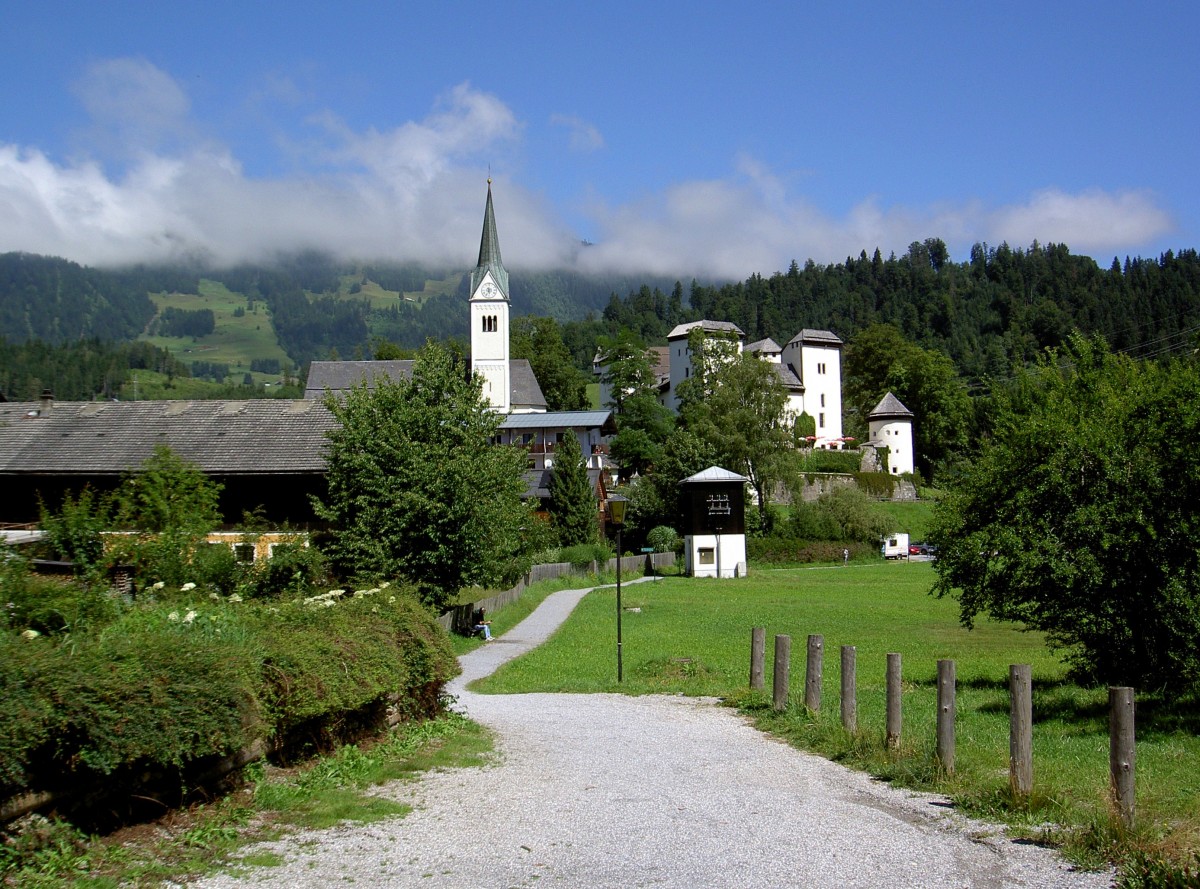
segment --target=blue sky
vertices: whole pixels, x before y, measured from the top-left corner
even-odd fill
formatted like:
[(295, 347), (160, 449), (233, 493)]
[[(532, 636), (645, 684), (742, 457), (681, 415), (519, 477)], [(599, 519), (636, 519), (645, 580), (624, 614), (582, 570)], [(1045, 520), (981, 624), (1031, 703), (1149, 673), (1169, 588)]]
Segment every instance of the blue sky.
[(506, 266), (513, 268), (558, 266), (731, 279), (784, 270), (792, 259), (834, 263), (862, 250), (902, 253), (913, 240), (942, 237), (961, 260), (974, 243), (1060, 242), (1101, 261), (1200, 245), (1197, 123), (1200, 83), (1193, 42), (1200, 31), (1200, 5), (1180, 3), (863, 4), (535, 2), (517, 4), (340, 2), (6, 3), (0, 50), (0, 248), (58, 255), (93, 265), (202, 255), (220, 261), (255, 260), (280, 250), (315, 247), (350, 256), (473, 265), (489, 170)]

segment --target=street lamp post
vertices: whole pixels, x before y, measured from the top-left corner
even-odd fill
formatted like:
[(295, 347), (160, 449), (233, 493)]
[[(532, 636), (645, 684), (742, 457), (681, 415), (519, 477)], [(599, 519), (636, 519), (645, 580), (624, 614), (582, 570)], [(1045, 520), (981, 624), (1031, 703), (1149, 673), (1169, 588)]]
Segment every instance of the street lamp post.
[(623, 679), (622, 652), (622, 611), (621, 588), (621, 561), (622, 549), (621, 534), (625, 518), (627, 499), (619, 494), (614, 494), (609, 497), (607, 502), (610, 522), (616, 531), (617, 547), (616, 619), (617, 641), (617, 679), (620, 684)]

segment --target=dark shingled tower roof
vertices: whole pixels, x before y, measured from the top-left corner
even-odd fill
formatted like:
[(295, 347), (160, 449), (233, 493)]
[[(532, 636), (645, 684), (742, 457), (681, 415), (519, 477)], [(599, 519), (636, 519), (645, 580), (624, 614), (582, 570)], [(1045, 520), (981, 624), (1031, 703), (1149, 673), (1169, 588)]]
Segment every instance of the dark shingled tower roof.
[(477, 266), (471, 273), (471, 293), (474, 294), (486, 273), (490, 271), (505, 300), (509, 299), (509, 285), (508, 274), (502, 263), (497, 231), (494, 215), (491, 188), (491, 179), (488, 178), (488, 189), (480, 248)]

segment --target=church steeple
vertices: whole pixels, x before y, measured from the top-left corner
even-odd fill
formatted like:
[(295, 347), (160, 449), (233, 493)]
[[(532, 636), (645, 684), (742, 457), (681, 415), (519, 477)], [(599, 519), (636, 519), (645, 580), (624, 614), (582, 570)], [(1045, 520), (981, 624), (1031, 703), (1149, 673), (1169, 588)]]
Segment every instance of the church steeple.
[(470, 305), (472, 364), (474, 373), (481, 378), (484, 395), (496, 410), (507, 414), (511, 409), (511, 384), (509, 326), (509, 278), (501, 260), (489, 178), (482, 237), (477, 267), (472, 271)]
[(497, 230), (494, 217), (490, 176), (489, 178), (481, 242), (477, 266), (471, 275), (471, 292), (474, 296), (487, 273), (491, 272), (493, 280), (500, 291), (500, 296), (507, 300), (509, 296), (508, 274), (502, 263)]

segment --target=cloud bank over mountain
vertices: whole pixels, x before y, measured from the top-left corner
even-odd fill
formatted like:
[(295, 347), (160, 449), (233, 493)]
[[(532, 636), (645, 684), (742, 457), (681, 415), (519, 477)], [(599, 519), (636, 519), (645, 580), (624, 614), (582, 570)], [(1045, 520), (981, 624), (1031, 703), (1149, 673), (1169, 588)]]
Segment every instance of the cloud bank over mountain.
[[(143, 59), (121, 58), (94, 62), (74, 90), (91, 123), (77, 137), (82, 149), (72, 157), (53, 157), (36, 145), (0, 144), (0, 250), (58, 255), (93, 266), (199, 258), (219, 264), (264, 260), (279, 253), (314, 248), (353, 258), (470, 265), (474, 260), (490, 161), (500, 158), (492, 178), (505, 262), (514, 268), (574, 267), (584, 271), (615, 271), (733, 279), (785, 269), (791, 261), (837, 262), (864, 249), (902, 253), (912, 241), (941, 236), (959, 257), (976, 241), (1026, 246), (1032, 241), (1068, 243), (1072, 250), (1102, 258), (1171, 233), (1173, 221), (1157, 195), (1140, 190), (1067, 190), (1049, 185), (1005, 206), (978, 198), (921, 205), (889, 201), (887, 195), (849, 195), (848, 209), (838, 216), (816, 206), (792, 183), (749, 156), (732, 157), (727, 177), (666, 182), (656, 191), (616, 202), (594, 191), (586, 205), (559, 206), (551, 196), (522, 184), (522, 150), (528, 127), (501, 98), (463, 83), (435, 98), (426, 116), (381, 129), (351, 126), (331, 109), (303, 117), (303, 139), (280, 139), (278, 150), (290, 160), (287, 173), (249, 174), (233, 147), (197, 116), (184, 84)], [(588, 121), (565, 111), (545, 123), (568, 137), (572, 151), (586, 156), (608, 150), (604, 133)], [(590, 221), (593, 245), (585, 248), (565, 220), (568, 210)]]

